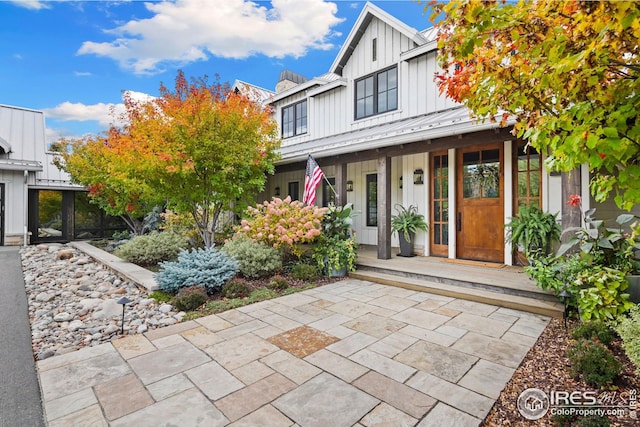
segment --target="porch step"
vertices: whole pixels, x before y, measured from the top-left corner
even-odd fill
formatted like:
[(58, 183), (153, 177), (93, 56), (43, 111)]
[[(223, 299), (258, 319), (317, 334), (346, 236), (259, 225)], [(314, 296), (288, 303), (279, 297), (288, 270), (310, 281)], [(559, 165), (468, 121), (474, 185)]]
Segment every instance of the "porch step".
[(518, 295), (498, 291), (485, 288), (462, 286), (464, 285), (438, 282), (422, 278), (410, 277), (396, 273), (392, 274), (359, 267), (357, 271), (349, 273), (349, 277), (402, 288), (418, 291), (489, 304), (557, 318), (562, 318), (565, 307), (553, 297), (554, 299)]

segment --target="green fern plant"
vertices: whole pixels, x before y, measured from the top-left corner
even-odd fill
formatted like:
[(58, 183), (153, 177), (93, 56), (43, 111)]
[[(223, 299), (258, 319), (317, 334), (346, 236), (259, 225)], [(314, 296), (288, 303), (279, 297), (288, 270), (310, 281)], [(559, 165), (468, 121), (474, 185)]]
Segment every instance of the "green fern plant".
[(428, 231), (428, 224), (425, 220), (423, 215), (418, 212), (417, 206), (411, 205), (407, 208), (400, 205), (396, 205), (395, 208), (398, 213), (391, 218), (391, 228), (392, 232), (402, 233), (408, 242), (410, 239), (410, 235), (415, 233), (419, 230)]
[(512, 243), (512, 249), (514, 253), (519, 249), (529, 258), (539, 255), (547, 255), (551, 253), (553, 244), (559, 241), (561, 234), (561, 228), (557, 221), (557, 214), (546, 213), (536, 206), (526, 206), (520, 208), (517, 215), (511, 218), (509, 223), (504, 226), (507, 228), (507, 242)]

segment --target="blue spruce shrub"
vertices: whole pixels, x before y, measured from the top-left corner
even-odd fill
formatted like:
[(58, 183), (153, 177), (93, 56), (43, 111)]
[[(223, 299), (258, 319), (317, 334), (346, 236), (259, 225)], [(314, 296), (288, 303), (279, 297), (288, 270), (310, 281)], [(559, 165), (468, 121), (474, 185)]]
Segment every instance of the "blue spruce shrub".
[(234, 277), (238, 270), (237, 262), (223, 253), (211, 247), (206, 249), (198, 249), (191, 251), (183, 251), (178, 256), (178, 260), (174, 262), (160, 262), (161, 271), (156, 274), (156, 281), (161, 290), (174, 293), (182, 288), (192, 286), (202, 286), (210, 293), (218, 291), (224, 283)]

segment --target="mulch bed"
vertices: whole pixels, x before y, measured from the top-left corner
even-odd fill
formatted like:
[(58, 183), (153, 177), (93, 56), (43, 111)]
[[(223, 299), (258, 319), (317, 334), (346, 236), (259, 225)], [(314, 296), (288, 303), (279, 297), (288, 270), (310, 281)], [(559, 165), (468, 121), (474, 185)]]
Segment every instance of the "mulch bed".
[[(622, 403), (620, 393), (632, 390), (640, 392), (640, 378), (635, 371), (636, 367), (629, 360), (621, 347), (621, 340), (614, 341), (610, 347), (616, 357), (623, 365), (622, 373), (611, 387), (601, 390), (594, 389), (580, 380), (573, 379), (570, 374), (570, 362), (566, 355), (568, 348), (575, 342), (570, 335), (570, 330), (580, 323), (576, 320), (569, 320), (566, 330), (562, 319), (553, 319), (529, 352), (503, 391), (484, 421), (483, 426), (557, 426), (561, 424), (554, 423), (550, 410), (544, 417), (534, 421), (525, 419), (519, 412), (517, 408), (517, 401), (520, 394), (528, 388), (536, 388), (546, 392), (552, 391), (565, 391), (570, 393), (574, 391), (595, 391), (599, 397), (609, 396), (614, 397), (617, 405)], [(640, 426), (640, 419), (631, 419), (628, 412), (622, 417), (609, 417), (610, 426)], [(575, 420), (568, 425), (577, 425)]]

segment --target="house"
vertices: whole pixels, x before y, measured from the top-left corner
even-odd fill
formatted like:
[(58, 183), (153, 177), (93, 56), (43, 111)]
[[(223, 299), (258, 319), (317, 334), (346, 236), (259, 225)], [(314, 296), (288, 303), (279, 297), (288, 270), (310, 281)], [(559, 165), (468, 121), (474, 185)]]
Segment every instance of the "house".
[[(392, 257), (392, 247), (398, 246), (398, 238), (390, 229), (390, 220), (396, 205), (415, 205), (430, 223), (430, 230), (417, 234), (416, 249), (420, 255), (513, 264), (511, 249), (505, 242), (505, 226), (519, 206), (534, 205), (552, 213), (561, 212), (564, 225), (580, 225), (580, 215), (570, 210), (563, 201), (571, 194), (581, 194), (584, 208), (595, 205), (588, 192), (589, 173), (586, 167), (569, 174), (550, 174), (545, 170), (542, 156), (512, 135), (510, 127), (501, 128), (495, 123), (474, 120), (466, 108), (439, 94), (434, 78), (438, 70), (436, 33), (433, 28), (421, 31), (410, 27), (371, 3), (367, 3), (326, 74), (308, 79), (289, 71), (283, 72), (269, 101), (281, 131), (281, 158), (261, 197), (267, 200), (274, 196), (301, 199), (307, 155), (312, 155), (321, 167), (336, 194), (324, 183), (316, 203), (327, 205), (331, 200), (341, 205), (349, 201), (360, 214), (353, 221), (359, 244), (376, 246), (379, 259)], [(601, 207), (613, 218), (616, 205), (610, 202)], [(256, 88), (263, 98), (265, 89)]]
[(107, 217), (94, 205), (88, 204), (87, 193), (84, 188), (73, 184), (67, 174), (61, 171), (52, 163), (54, 155), (48, 148), (45, 137), (45, 120), (43, 112), (29, 109), (4, 105), (0, 105), (0, 245), (17, 245), (42, 242), (65, 241), (82, 238), (99, 237), (122, 228), (122, 222), (117, 218)]

